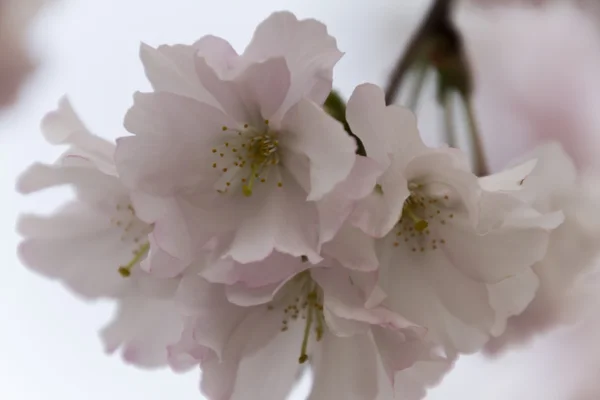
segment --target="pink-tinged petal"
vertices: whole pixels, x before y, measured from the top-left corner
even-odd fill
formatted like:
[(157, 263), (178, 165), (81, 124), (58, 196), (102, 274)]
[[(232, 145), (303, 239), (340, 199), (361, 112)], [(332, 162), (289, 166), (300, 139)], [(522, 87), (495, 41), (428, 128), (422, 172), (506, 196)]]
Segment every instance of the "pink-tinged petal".
[(183, 277), (175, 295), (175, 300), (179, 307), (178, 312), (182, 315), (191, 317), (188, 323), (193, 325), (193, 338), (197, 345), (211, 349), (219, 359), (222, 358), (223, 352), (227, 350), (227, 340), (237, 327), (247, 316), (249, 309), (236, 306), (228, 301), (225, 294), (225, 286), (208, 282), (195, 274), (191, 273)]
[(528, 268), (521, 274), (492, 285), (487, 285), (490, 304), (496, 313), (496, 321), (490, 333), (494, 336), (500, 335), (505, 331), (509, 317), (521, 314), (530, 304), (534, 299), (540, 283), (539, 279), (532, 269)]
[(284, 185), (278, 188), (274, 181), (265, 183), (271, 187), (262, 187), (265, 194), (263, 206), (254, 214), (245, 216), (241, 222), (224, 256), (228, 256), (241, 263), (248, 263), (263, 260), (275, 250), (296, 257), (306, 256), (313, 263), (318, 263), (322, 259), (319, 253), (319, 243), (318, 232), (315, 228), (318, 224), (318, 214), (315, 205), (305, 201), (306, 192), (282, 171)]
[(320, 347), (320, 351), (316, 352), (312, 363), (313, 369), (314, 383), (308, 400), (324, 400), (337, 399), (352, 400), (375, 399), (378, 389), (376, 349), (369, 335), (357, 335), (346, 338), (337, 337), (331, 334), (325, 334)]
[(177, 276), (182, 273), (189, 264), (189, 263), (173, 256), (167, 252), (157, 244), (154, 233), (152, 233), (148, 236), (149, 246), (149, 250), (146, 259), (141, 262), (140, 267), (145, 271), (157, 278), (172, 278)]
[[(230, 336), (221, 361), (215, 359), (202, 362), (202, 390), (208, 398), (228, 400), (245, 400), (250, 399), (273, 400), (280, 400), (286, 398), (292, 388), (302, 366), (298, 362), (299, 351), (298, 346), (302, 343), (303, 329), (291, 329), (286, 332), (281, 332), (281, 314), (274, 312), (270, 312), (264, 306), (251, 312), (237, 327), (234, 333)], [(265, 366), (276, 366), (276, 368), (265, 368)]]
[(450, 262), (465, 275), (481, 282), (490, 283), (496, 283), (522, 272), (527, 268), (543, 258), (547, 251), (548, 242), (550, 233), (563, 219), (562, 213), (554, 213), (546, 216), (533, 215), (535, 216), (505, 215), (504, 225), (485, 234), (476, 234), (468, 222), (456, 217), (453, 223), (440, 228), (439, 233), (445, 239), (446, 243), (442, 248), (444, 253)]
[[(411, 367), (396, 373), (395, 377), (396, 397), (405, 400), (420, 400), (424, 399), (428, 388), (434, 387), (439, 384), (445, 375), (452, 369), (454, 362), (451, 358), (451, 360), (440, 360), (420, 361), (416, 363)], [(378, 399), (376, 400), (384, 400), (384, 398)]]
[(310, 19), (298, 21), (296, 17), (290, 12), (275, 12), (258, 26), (250, 43), (243, 54), (244, 61), (248, 63), (261, 62), (272, 57), (284, 57), (290, 69), (292, 83), (287, 97), (280, 111), (284, 113), (301, 98), (307, 98), (319, 104), (323, 103), (331, 91), (333, 67), (343, 54), (337, 49), (336, 40), (328, 34), (326, 26), (316, 20)]
[(418, 361), (427, 355), (430, 345), (424, 341), (422, 337), (411, 333), (404, 334), (404, 330), (400, 332), (379, 327), (373, 327), (372, 334), (387, 375), (390, 379), (390, 383), (394, 383), (394, 376), (396, 372), (412, 367)]
[(348, 177), (337, 185), (334, 190), (326, 195), (320, 200), (316, 202), (319, 214), (320, 238), (321, 243), (329, 242), (336, 234), (343, 224), (351, 214), (357, 200), (364, 198), (373, 192), (378, 178), (383, 172), (380, 166), (373, 160), (369, 158), (357, 155), (354, 165)]
[(227, 41), (208, 34), (192, 45), (163, 45), (155, 49), (142, 43), (140, 50), (140, 56), (144, 66), (146, 74), (156, 92), (168, 92), (192, 98), (218, 107), (218, 104), (212, 95), (202, 85), (196, 73), (195, 66), (195, 59), (199, 56), (204, 57), (209, 65), (219, 73), (226, 73), (237, 64), (239, 56)]
[[(397, 314), (383, 307), (375, 307), (367, 310), (364, 305), (366, 301), (366, 294), (355, 285), (353, 283), (345, 270), (338, 268), (317, 268), (310, 271), (311, 275), (323, 290), (324, 296), (324, 307), (337, 317), (366, 324), (384, 327), (388, 329), (401, 330), (405, 331), (407, 335), (423, 336), (426, 332), (426, 329), (417, 325)], [(338, 335), (343, 334), (338, 331)]]
[(96, 202), (103, 198), (109, 197), (113, 195), (117, 197), (126, 193), (124, 189), (116, 177), (104, 174), (95, 168), (95, 166), (86, 160), (82, 159), (78, 166), (60, 166), (35, 163), (20, 175), (17, 181), (16, 189), (21, 193), (28, 194), (46, 189), (51, 187), (65, 185), (73, 185), (79, 194), (85, 200)]
[(360, 230), (348, 224), (341, 228), (336, 236), (329, 242), (323, 245), (322, 252), (338, 261), (343, 266), (350, 269), (362, 271), (375, 271), (379, 264), (375, 251), (374, 240), (372, 237), (366, 235)]
[(104, 172), (110, 174), (115, 175), (113, 158), (115, 148), (114, 144), (92, 134), (85, 126), (75, 112), (67, 98), (63, 97), (59, 103), (58, 109), (47, 114), (43, 119), (41, 125), (42, 132), (47, 140), (53, 144), (69, 144), (86, 156)]
[[(303, 154), (307, 156), (310, 162), (310, 190), (307, 200), (311, 201), (318, 200), (334, 189), (337, 184), (345, 180), (350, 173), (354, 165), (356, 157), (355, 153), (356, 143), (344, 130), (342, 125), (327, 114), (315, 104), (306, 100), (301, 100), (286, 113), (282, 123), (281, 146), (286, 150), (298, 154)], [(285, 154), (282, 161), (285, 166)]]
[(371, 84), (363, 84), (356, 87), (348, 102), (346, 112), (346, 117), (352, 132), (360, 138), (366, 150), (368, 157), (376, 161), (385, 168), (389, 165), (393, 152), (397, 150), (397, 146), (400, 138), (400, 133), (396, 130), (401, 129), (401, 126), (392, 127), (388, 125), (385, 117), (386, 113), (385, 95), (382, 89), (375, 85)]
[(194, 331), (193, 318), (189, 317), (185, 321), (183, 331), (178, 342), (167, 347), (169, 365), (174, 372), (186, 372), (192, 368), (198, 366), (203, 361), (215, 356), (215, 354), (210, 348), (198, 345), (194, 338)]
[(427, 251), (422, 255), (418, 252), (412, 257), (415, 265), (426, 265), (425, 272), (432, 288), (442, 303), (448, 311), (460, 320), (469, 325), (484, 330), (492, 328), (494, 312), (489, 303), (486, 285), (472, 279), (463, 273), (462, 269), (456, 267), (447, 259), (442, 251)]
[(366, 233), (379, 239), (389, 233), (398, 222), (401, 217), (404, 203), (410, 194), (407, 181), (400, 168), (399, 162), (394, 159), (389, 167), (383, 175), (378, 178), (378, 186), (367, 197), (357, 202), (350, 219), (352, 223)]
[[(48, 277), (60, 280), (78, 294), (91, 299), (102, 297), (117, 297), (129, 289), (133, 279), (124, 279), (118, 272), (119, 267), (128, 263), (132, 258), (132, 250), (137, 249), (134, 245), (121, 240), (122, 229), (111, 224), (109, 218), (77, 202), (50, 217), (22, 216), (18, 224), (18, 231), (26, 237), (19, 247), (19, 256), (23, 263), (31, 269)], [(131, 270), (136, 274), (137, 268)]]
[(145, 368), (155, 368), (165, 366), (168, 361), (168, 346), (178, 341), (183, 328), (183, 318), (178, 314), (176, 304), (170, 300), (149, 298), (150, 297), (126, 297), (120, 301), (118, 313), (113, 321), (103, 329), (101, 335), (107, 352), (111, 353), (121, 348), (122, 357), (128, 363)]
[(290, 73), (284, 58), (273, 58), (260, 63), (253, 64), (233, 80), (222, 80), (214, 69), (210, 67), (206, 59), (199, 56), (196, 60), (196, 72), (202, 84), (214, 97), (219, 103), (225, 112), (241, 124), (248, 123), (257, 127), (263, 127), (266, 120), (270, 119), (280, 107), (289, 89), (290, 83)]
[(521, 190), (524, 182), (535, 168), (538, 162), (538, 159), (533, 159), (498, 173), (479, 178), (478, 180), (481, 187), (487, 191), (517, 191)]
[(261, 261), (243, 264), (230, 259), (223, 259), (210, 262), (206, 270), (202, 272), (202, 276), (211, 282), (220, 283), (231, 285), (239, 283), (249, 288), (256, 288), (284, 281), (304, 270), (308, 267), (307, 263), (302, 261), (301, 257), (295, 257), (282, 253), (274, 252), (269, 256)]
[(355, 89), (348, 102), (346, 117), (353, 133), (357, 135), (363, 143), (368, 157), (375, 160), (384, 167), (389, 167), (392, 158), (396, 158), (396, 161), (404, 165), (412, 158), (427, 150), (420, 137), (415, 116), (409, 109), (396, 105), (386, 106), (384, 91), (374, 84), (362, 84)]
[(286, 282), (280, 282), (258, 287), (248, 287), (243, 284), (239, 283), (232, 285), (227, 285), (225, 289), (227, 300), (233, 304), (245, 307), (260, 305), (265, 304), (273, 300), (274, 296), (278, 291)]
[(136, 94), (134, 105), (129, 111), (125, 119), (125, 127), (137, 136), (118, 139), (115, 159), (120, 176), (125, 185), (133, 189), (140, 189), (150, 193), (165, 195), (172, 193), (177, 188), (193, 187), (212, 184), (216, 172), (212, 167), (212, 162), (206, 158), (211, 152), (216, 135), (222, 132), (222, 126), (235, 126), (231, 120), (216, 108), (185, 97), (163, 92), (163, 93)]
[(380, 257), (380, 277), (379, 284), (388, 296), (386, 303), (391, 309), (417, 324), (427, 328), (427, 338), (433, 342), (441, 344), (446, 349), (456, 349), (461, 352), (469, 353), (479, 350), (489, 337), (477, 328), (472, 327), (466, 324), (453, 315), (446, 307), (430, 281), (426, 270), (430, 265), (423, 264), (423, 260), (416, 260), (411, 257), (412, 252), (407, 252), (401, 247), (395, 247), (389, 241), (381, 244)]

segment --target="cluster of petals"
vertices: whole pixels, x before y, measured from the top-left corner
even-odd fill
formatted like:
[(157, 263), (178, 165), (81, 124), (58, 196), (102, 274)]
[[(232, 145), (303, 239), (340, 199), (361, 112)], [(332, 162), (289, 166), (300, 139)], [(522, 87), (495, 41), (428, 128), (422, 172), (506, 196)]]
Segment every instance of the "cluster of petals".
[[(509, 318), (522, 313), (533, 300), (544, 275), (542, 264), (548, 264), (548, 243), (564, 219), (561, 206), (547, 206), (549, 187), (545, 155), (535, 156), (496, 175), (479, 178), (472, 173), (464, 156), (455, 149), (426, 147), (421, 140), (414, 115), (400, 106), (386, 106), (382, 89), (368, 83), (358, 86), (347, 103), (347, 127), (326, 113), (322, 105), (332, 89), (333, 67), (342, 55), (324, 25), (314, 20), (298, 20), (290, 13), (280, 11), (260, 24), (246, 50), (240, 55), (223, 39), (208, 35), (192, 45), (141, 47), (141, 58), (154, 92), (137, 94), (124, 122), (131, 135), (117, 140), (117, 147), (89, 133), (66, 100), (42, 122), (43, 133), (51, 143), (70, 145), (56, 165), (35, 164), (18, 180), (19, 191), (28, 193), (67, 183), (75, 188), (75, 199), (50, 217), (23, 216), (19, 222), (21, 259), (32, 269), (61, 281), (84, 298), (116, 298), (120, 311), (102, 334), (108, 352), (120, 350), (126, 361), (142, 367), (170, 366), (175, 372), (202, 367), (202, 391), (210, 400), (284, 399), (304, 372), (312, 373), (311, 399), (418, 399), (448, 371), (459, 354), (478, 351), (491, 337), (503, 334)], [(367, 155), (357, 155), (357, 144), (346, 128), (359, 138)]]

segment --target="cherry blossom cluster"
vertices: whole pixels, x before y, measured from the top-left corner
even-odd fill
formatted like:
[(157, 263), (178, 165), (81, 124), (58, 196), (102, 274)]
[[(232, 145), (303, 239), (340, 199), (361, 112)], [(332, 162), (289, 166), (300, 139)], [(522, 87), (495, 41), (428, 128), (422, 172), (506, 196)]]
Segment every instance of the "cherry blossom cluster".
[(25, 266), (61, 282), (86, 299), (114, 298), (118, 305), (117, 315), (101, 333), (107, 352), (120, 352), (126, 362), (145, 368), (168, 366), (176, 372), (201, 367), (201, 392), (210, 400), (284, 400), (304, 371), (312, 373), (311, 399), (422, 399), (428, 387), (439, 382), (460, 354), (477, 352), (493, 337), (500, 338), (514, 317), (524, 312), (540, 291), (564, 291), (595, 254), (597, 230), (580, 212), (592, 202), (583, 195), (573, 164), (558, 145), (548, 144), (498, 174), (479, 178), (471, 172), (466, 156), (455, 148), (429, 148), (421, 141), (415, 116), (402, 106), (385, 104), (383, 91), (373, 83), (357, 86), (347, 103), (344, 125), (322, 107), (332, 89), (333, 67), (343, 55), (323, 24), (314, 20), (299, 20), (289, 12), (276, 12), (259, 25), (245, 51), (240, 55), (223, 39), (207, 35), (192, 45), (141, 46), (141, 59), (154, 91), (136, 94), (123, 124), (132, 135), (118, 139), (115, 145), (89, 132), (66, 99), (42, 121), (42, 131), (49, 142), (69, 147), (54, 165), (34, 164), (21, 176), (17, 189), (26, 194), (63, 184), (75, 188), (76, 197), (52, 216), (22, 215), (17, 228), (24, 238), (18, 250)]

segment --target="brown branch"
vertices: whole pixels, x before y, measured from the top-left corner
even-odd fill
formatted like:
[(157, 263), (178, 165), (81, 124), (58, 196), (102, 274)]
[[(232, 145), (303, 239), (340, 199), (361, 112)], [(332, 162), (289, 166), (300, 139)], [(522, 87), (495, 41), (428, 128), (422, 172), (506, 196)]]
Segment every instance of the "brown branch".
[(447, 26), (449, 20), (449, 16), (453, 0), (435, 0), (416, 32), (412, 35), (406, 48), (402, 55), (398, 60), (390, 76), (386, 89), (386, 104), (390, 104), (394, 102), (397, 96), (403, 80), (407, 72), (420, 56), (421, 47), (424, 43), (426, 39), (440, 30), (440, 26)]

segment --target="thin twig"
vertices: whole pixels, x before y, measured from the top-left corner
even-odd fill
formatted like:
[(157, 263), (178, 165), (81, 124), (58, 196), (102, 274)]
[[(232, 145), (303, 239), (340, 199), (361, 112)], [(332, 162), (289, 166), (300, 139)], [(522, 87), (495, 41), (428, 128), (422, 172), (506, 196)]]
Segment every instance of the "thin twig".
[(474, 166), (474, 173), (478, 176), (486, 176), (489, 172), (480, 133), (474, 111), (473, 103), (470, 97), (461, 96), (462, 97), (466, 111), (468, 123), (468, 128), (470, 136), (471, 144), (473, 148)]
[(386, 104), (392, 104), (396, 99), (402, 82), (407, 72), (420, 55), (419, 53), (423, 44), (423, 40), (427, 38), (431, 33), (436, 31), (437, 27), (447, 21), (451, 7), (452, 0), (435, 0), (420, 26), (411, 37), (402, 55), (398, 60), (393, 70), (386, 88)]
[(412, 89), (408, 103), (408, 107), (414, 112), (416, 112), (416, 110), (424, 84), (426, 78), (429, 71), (428, 67), (425, 65), (417, 71), (417, 79)]
[(444, 107), (443, 111), (444, 113), (444, 117), (446, 138), (446, 142), (449, 146), (454, 148), (458, 148), (458, 139), (455, 125), (454, 120), (454, 111), (453, 102), (454, 100), (451, 91), (445, 91), (443, 99)]

